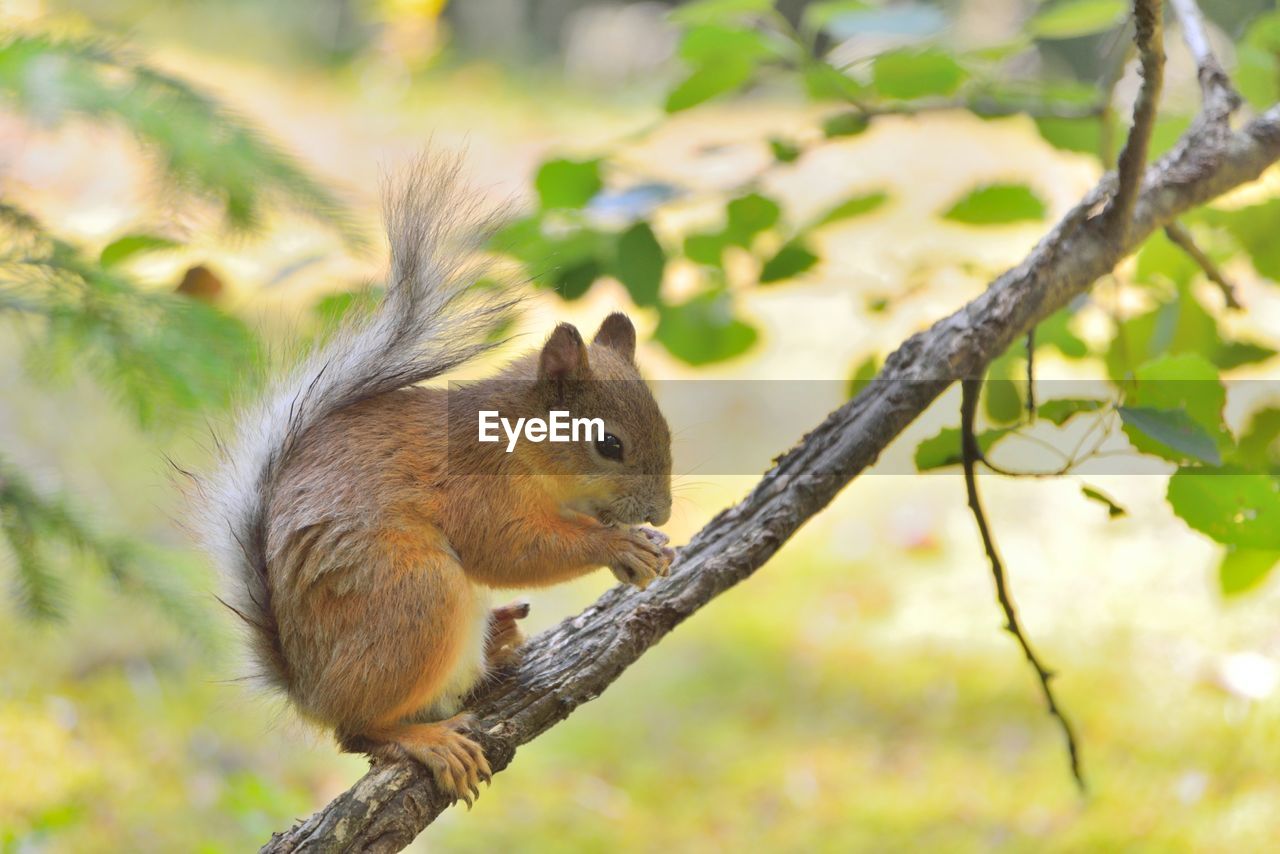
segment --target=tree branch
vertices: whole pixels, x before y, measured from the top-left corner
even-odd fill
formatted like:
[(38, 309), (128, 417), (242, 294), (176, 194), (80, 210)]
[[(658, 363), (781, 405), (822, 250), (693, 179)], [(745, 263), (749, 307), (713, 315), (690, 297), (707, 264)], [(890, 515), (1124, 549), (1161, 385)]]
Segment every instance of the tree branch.
[(1133, 122), (1117, 163), (1118, 185), (1106, 211), (1108, 224), (1124, 233), (1129, 227), (1134, 205), (1143, 179), (1150, 140), (1154, 127), (1158, 103), (1163, 81), (1163, 71), (1165, 58), (1162, 35), (1162, 6), (1159, 0), (1133, 0), (1133, 17), (1135, 28), (1135, 42), (1139, 55), (1142, 83), (1134, 108)]
[(1082, 794), (1087, 789), (1082, 769), (1078, 742), (1071, 724), (1057, 701), (1051, 682), (1055, 674), (1045, 666), (1032, 647), (1018, 616), (1004, 566), (999, 554), (984, 511), (977, 488), (976, 465), (983, 457), (973, 428), (982, 379), (962, 379), (961, 429), (962, 465), (968, 505), (974, 517), (990, 565), (997, 598), (1005, 619), (1004, 628), (1013, 635), (1036, 674), (1050, 714), (1057, 719), (1067, 745), (1071, 772)]
[[(1131, 227), (1121, 234), (1108, 228), (1096, 213), (1112, 196), (1117, 180), (1110, 173), (1018, 264), (962, 309), (906, 340), (887, 360), (879, 378), (782, 456), (745, 499), (718, 515), (682, 549), (670, 575), (641, 592), (619, 586), (584, 611), (530, 640), (519, 667), (478, 692), (467, 705), (481, 720), (478, 737), (495, 772), (508, 766), (518, 746), (533, 739), (605, 690), (622, 672), (679, 623), (762, 566), (807, 519), (825, 507), (846, 484), (873, 463), (889, 443), (953, 382), (972, 376), (1031, 327), (1085, 291), (1151, 233), (1184, 212), (1256, 177), (1280, 157), (1280, 109), (1277, 105), (1237, 133), (1205, 134), (1193, 128), (1177, 147), (1148, 171), (1135, 203)], [(275, 834), (264, 852), (398, 851), (450, 805), (423, 768), (408, 761), (375, 766), (347, 792), (288, 832)]]
[(1203, 115), (1208, 121), (1224, 124), (1228, 118), (1241, 104), (1240, 96), (1235, 91), (1227, 74), (1217, 59), (1208, 37), (1203, 15), (1195, 0), (1169, 0), (1181, 26), (1183, 37), (1195, 61), (1204, 103)]
[[(1230, 117), (1243, 102), (1214, 53), (1207, 32), (1204, 17), (1195, 0), (1169, 0), (1179, 21), (1183, 37), (1197, 67), (1197, 74), (1202, 94), (1202, 107), (1197, 119), (1198, 128), (1192, 129), (1202, 136), (1228, 134)], [(1227, 281), (1215, 263), (1197, 245), (1189, 232), (1180, 223), (1172, 222), (1165, 227), (1166, 235), (1190, 257), (1222, 292), (1228, 308), (1237, 309), (1241, 308), (1232, 285)]]

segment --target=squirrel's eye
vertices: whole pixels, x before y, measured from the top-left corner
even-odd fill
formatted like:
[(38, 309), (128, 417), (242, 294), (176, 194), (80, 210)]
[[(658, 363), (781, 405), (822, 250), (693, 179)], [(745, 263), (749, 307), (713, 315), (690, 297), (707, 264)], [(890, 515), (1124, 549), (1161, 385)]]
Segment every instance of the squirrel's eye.
[(623, 456), (623, 446), (621, 440), (611, 433), (604, 433), (603, 437), (595, 442), (596, 449), (600, 455), (610, 460), (621, 461)]

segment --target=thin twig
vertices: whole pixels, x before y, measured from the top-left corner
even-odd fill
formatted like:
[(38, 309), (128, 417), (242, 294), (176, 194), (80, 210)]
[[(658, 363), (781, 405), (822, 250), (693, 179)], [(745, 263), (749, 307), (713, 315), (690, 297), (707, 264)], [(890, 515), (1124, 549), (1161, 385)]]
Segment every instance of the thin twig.
[(1243, 305), (1238, 301), (1233, 285), (1226, 280), (1217, 264), (1204, 252), (1200, 249), (1187, 229), (1175, 220), (1165, 226), (1165, 232), (1168, 238), (1188, 255), (1201, 269), (1210, 281), (1214, 283), (1222, 292), (1227, 308), (1240, 309)]
[(882, 116), (911, 116), (942, 111), (967, 110), (980, 116), (994, 118), (1018, 115), (1028, 115), (1034, 118), (1052, 118), (1072, 120), (1098, 118), (1106, 106), (1100, 102), (1084, 105), (1060, 103), (1018, 103), (1012, 100), (1002, 100), (986, 97), (965, 98), (927, 99), (913, 102), (872, 104), (850, 99), (849, 104), (863, 117), (872, 118)]
[(1027, 331), (1025, 342), (1026, 358), (1026, 380), (1027, 384), (1026, 405), (1029, 421), (1034, 422), (1036, 418), (1036, 399), (1034, 383), (1036, 334), (1037, 327), (1033, 327)]
[(1135, 28), (1135, 41), (1139, 54), (1142, 83), (1134, 109), (1133, 123), (1118, 160), (1118, 187), (1106, 211), (1107, 223), (1126, 234), (1130, 226), (1134, 204), (1141, 186), (1146, 169), (1146, 158), (1153, 129), (1162, 85), (1165, 56), (1162, 39), (1162, 9), (1158, 0), (1133, 0), (1133, 17)]
[(1213, 51), (1207, 32), (1203, 15), (1195, 0), (1169, 0), (1180, 23), (1184, 41), (1187, 45), (1195, 61), (1204, 102), (1205, 118), (1211, 121), (1225, 122), (1232, 112), (1240, 106), (1241, 99)]
[(1063, 460), (1063, 464), (1056, 469), (1035, 471), (1009, 469), (992, 461), (986, 452), (979, 445), (977, 461), (990, 471), (999, 475), (1012, 478), (1048, 479), (1061, 477), (1074, 473), (1075, 469), (1085, 462), (1097, 458), (1111, 431), (1110, 425), (1105, 426), (1098, 438), (1088, 452), (1084, 452), (1084, 447), (1091, 435), (1101, 426), (1106, 425), (1115, 409), (1102, 411), (1080, 437), (1070, 454), (1066, 454), (1050, 443), (1029, 434), (1025, 434), (1015, 430), (1007, 434), (1007, 438), (1014, 438), (1040, 445), (1054, 453)]
[(1012, 634), (1019, 644), (1028, 662), (1036, 672), (1050, 714), (1057, 719), (1066, 741), (1072, 775), (1082, 794), (1088, 792), (1081, 765), (1079, 746), (1073, 728), (1056, 699), (1051, 683), (1054, 675), (1041, 661), (1030, 644), (1019, 620), (1014, 602), (1008, 586), (1005, 570), (994, 541), (978, 494), (975, 468), (981, 454), (974, 430), (974, 422), (982, 379), (962, 379), (961, 425), (963, 470), (968, 501), (990, 562), (997, 598), (1005, 618), (1005, 629)]

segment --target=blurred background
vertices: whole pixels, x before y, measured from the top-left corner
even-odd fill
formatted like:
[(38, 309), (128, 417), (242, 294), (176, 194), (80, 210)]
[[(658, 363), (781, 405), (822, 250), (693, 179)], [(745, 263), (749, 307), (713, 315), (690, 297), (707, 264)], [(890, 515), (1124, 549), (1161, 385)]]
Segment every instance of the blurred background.
[[(234, 620), (214, 601), (215, 578), (181, 529), (182, 502), (166, 459), (197, 470), (209, 458), (209, 434), (273, 359), (367, 304), (384, 268), (379, 189), (426, 148), (459, 152), (478, 194), (513, 211), (494, 248), (535, 293), (514, 349), (534, 346), (558, 318), (592, 327), (618, 307), (637, 319), (645, 373), (659, 381), (744, 381), (671, 419), (674, 427), (743, 444), (742, 471), (699, 473), (696, 453), (682, 466), (671, 533), (678, 544), (746, 490), (781, 446), (746, 446), (764, 420), (804, 427), (854, 393), (900, 340), (957, 308), (1028, 251), (1115, 158), (1136, 86), (1122, 1), (608, 2), (601, 0), (2, 0), (0, 19), (0, 570), (0, 844), (4, 851), (248, 851), (345, 790), (365, 768), (242, 681)], [(600, 698), (522, 750), (471, 811), (450, 810), (415, 843), (415, 850), (1081, 850), (1263, 850), (1280, 834), (1280, 589), (1266, 579), (1280, 552), (1271, 530), (1208, 536), (1167, 490), (1173, 470), (1225, 461), (1275, 470), (1276, 409), (1268, 405), (1280, 324), (1274, 237), (1280, 221), (1276, 172), (1185, 221), (1223, 271), (1241, 311), (1161, 234), (1036, 337), (1042, 398), (1097, 401), (1026, 422), (1025, 348), (994, 364), (983, 416), (1010, 467), (1043, 470), (1093, 433), (1103, 440), (1063, 478), (983, 478), (986, 501), (1024, 619), (1081, 737), (1090, 797), (1076, 794), (1058, 733), (994, 602), (989, 573), (953, 462), (958, 399), (954, 389), (768, 565), (665, 639)], [(1280, 16), (1263, 0), (1204, 0), (1213, 40), (1253, 110), (1274, 102), (1280, 81)], [(1219, 450), (1169, 449), (1122, 429), (1112, 400), (1143, 374), (1202, 379), (1215, 403), (1184, 402)], [(1167, 150), (1195, 113), (1196, 71), (1171, 21), (1167, 83), (1155, 145)], [(575, 612), (613, 583), (607, 572), (533, 596), (532, 631)], [(768, 412), (767, 388), (812, 380), (813, 418)], [(1122, 474), (1106, 456), (1141, 453), (1150, 474)]]

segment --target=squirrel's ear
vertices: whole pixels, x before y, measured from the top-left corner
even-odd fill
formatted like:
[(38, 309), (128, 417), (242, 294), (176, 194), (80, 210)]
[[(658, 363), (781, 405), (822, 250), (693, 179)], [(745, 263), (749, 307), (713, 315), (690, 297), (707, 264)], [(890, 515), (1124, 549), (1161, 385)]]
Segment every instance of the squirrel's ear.
[(539, 378), (557, 381), (583, 379), (587, 376), (589, 366), (587, 349), (582, 337), (576, 327), (567, 323), (560, 323), (555, 329), (541, 351), (539, 362)]
[(594, 337), (593, 342), (613, 350), (621, 355), (629, 361), (634, 361), (636, 346), (636, 334), (633, 324), (625, 314), (617, 312), (611, 314), (605, 319)]

